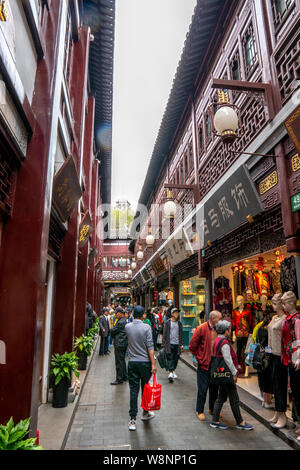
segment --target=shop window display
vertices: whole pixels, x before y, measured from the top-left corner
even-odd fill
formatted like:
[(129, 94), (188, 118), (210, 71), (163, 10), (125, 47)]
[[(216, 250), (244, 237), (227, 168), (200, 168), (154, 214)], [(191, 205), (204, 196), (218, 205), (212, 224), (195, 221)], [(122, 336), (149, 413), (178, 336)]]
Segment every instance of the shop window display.
[(195, 277), (180, 283), (180, 299), (181, 321), (183, 325), (184, 339), (184, 346), (187, 350), (194, 330), (200, 324), (203, 319), (203, 312), (205, 308), (205, 279), (202, 279)]
[[(291, 318), (297, 317), (296, 301), (298, 296), (295, 259), (294, 254), (286, 252), (286, 247), (282, 246), (275, 250), (264, 253), (223, 266), (214, 270), (214, 308), (222, 312), (224, 318), (231, 320), (233, 333), (232, 338), (243, 372), (238, 380), (238, 385), (262, 400), (262, 405), (268, 408), (275, 408), (275, 414), (269, 422), (277, 428), (286, 427), (286, 414), (289, 418), (297, 416), (295, 402), (299, 400), (300, 392), (296, 386), (294, 378), (296, 374), (290, 365), (289, 375), (291, 375), (294, 392), (291, 396), (287, 392), (287, 365), (282, 363), (282, 352), (281, 348), (283, 335), (282, 331), (287, 315), (291, 312)], [(256, 370), (245, 366), (244, 360), (251, 342), (261, 343), (263, 337), (270, 353), (270, 365), (268, 371), (257, 374)], [(288, 326), (287, 330), (290, 337), (296, 337), (295, 328)], [(285, 305), (285, 299), (287, 295), (291, 301), (290, 312)], [(266, 400), (271, 388), (274, 401), (270, 405), (270, 398)], [(297, 359), (299, 355), (299, 375), (300, 373), (300, 361), (299, 342), (297, 348)], [(299, 321), (299, 334), (300, 339), (300, 319)]]

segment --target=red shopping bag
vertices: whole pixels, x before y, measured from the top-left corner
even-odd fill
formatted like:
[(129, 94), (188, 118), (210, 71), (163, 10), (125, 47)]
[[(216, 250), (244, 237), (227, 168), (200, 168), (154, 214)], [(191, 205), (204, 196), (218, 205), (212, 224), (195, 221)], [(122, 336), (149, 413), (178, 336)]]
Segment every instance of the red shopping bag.
[(149, 411), (160, 410), (161, 406), (161, 389), (162, 389), (161, 385), (157, 383), (156, 374), (153, 374), (148, 383), (144, 387), (144, 389), (142, 399), (141, 408), (145, 410), (145, 411)]

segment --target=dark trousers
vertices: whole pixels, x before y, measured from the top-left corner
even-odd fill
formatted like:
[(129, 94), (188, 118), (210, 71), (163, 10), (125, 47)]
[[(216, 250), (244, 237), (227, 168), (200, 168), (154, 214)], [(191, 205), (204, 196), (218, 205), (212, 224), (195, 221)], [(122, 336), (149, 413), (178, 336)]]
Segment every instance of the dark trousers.
[(152, 332), (154, 346), (154, 350), (157, 351), (157, 332), (153, 327)]
[(108, 351), (108, 337), (101, 337), (99, 352), (99, 355), (102, 355), (107, 353)]
[(179, 345), (176, 345), (170, 344), (170, 353), (167, 354), (168, 366), (168, 370), (171, 372), (175, 371), (177, 367), (180, 354), (180, 349)]
[(248, 338), (249, 337), (238, 337), (236, 338), (237, 344), (237, 353), (238, 361), (239, 365), (244, 365), (245, 355), (245, 349), (247, 344)]
[(197, 381), (198, 389), (196, 409), (197, 413), (203, 413), (206, 400), (207, 392), (209, 389), (209, 409), (213, 412), (215, 402), (218, 394), (218, 386), (210, 383), (210, 370), (203, 370), (198, 364), (197, 375)]
[(273, 387), (273, 391), (275, 399), (275, 410), (279, 412), (286, 412), (287, 406), (287, 400), (288, 378), (288, 370), (287, 366), (284, 366), (281, 361), (281, 357), (271, 354), (270, 358), (270, 362), (269, 366), (271, 370), (271, 379)]
[(138, 398), (140, 386), (143, 394), (145, 384), (149, 382), (152, 374), (152, 367), (151, 362), (133, 362), (129, 361), (128, 366), (128, 378), (130, 390), (130, 407), (129, 414), (131, 419), (136, 419), (138, 411)]
[(289, 366), (290, 383), (293, 399), (293, 404), (297, 415), (300, 417), (300, 370), (296, 371), (293, 365)]
[(237, 424), (241, 424), (243, 420), (240, 412), (239, 401), (239, 397), (237, 391), (236, 384), (225, 384), (219, 386), (218, 395), (214, 406), (213, 415), (213, 421), (218, 423), (219, 419), (221, 410), (223, 405), (226, 401), (229, 396), (230, 405)]
[(123, 349), (115, 348), (114, 353), (115, 351), (115, 356), (116, 376), (116, 381), (121, 382), (128, 379), (127, 378), (126, 362), (125, 359), (126, 349)]

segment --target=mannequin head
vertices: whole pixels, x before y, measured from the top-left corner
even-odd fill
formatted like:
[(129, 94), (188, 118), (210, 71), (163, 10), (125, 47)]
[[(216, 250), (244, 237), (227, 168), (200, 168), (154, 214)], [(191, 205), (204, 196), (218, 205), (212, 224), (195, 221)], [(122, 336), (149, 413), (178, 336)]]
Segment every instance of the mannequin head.
[(291, 314), (296, 312), (296, 305), (297, 299), (295, 295), (292, 291), (287, 291), (289, 292), (284, 293), (281, 300), (285, 311), (287, 314)]
[(265, 294), (262, 294), (260, 298), (262, 305), (263, 310), (267, 309), (266, 308), (268, 298), (267, 297)]
[(272, 303), (273, 311), (279, 314), (283, 311), (282, 296), (281, 294), (275, 294), (272, 299)]
[(237, 306), (237, 308), (243, 308), (244, 304), (244, 297), (242, 296), (237, 296), (236, 300)]

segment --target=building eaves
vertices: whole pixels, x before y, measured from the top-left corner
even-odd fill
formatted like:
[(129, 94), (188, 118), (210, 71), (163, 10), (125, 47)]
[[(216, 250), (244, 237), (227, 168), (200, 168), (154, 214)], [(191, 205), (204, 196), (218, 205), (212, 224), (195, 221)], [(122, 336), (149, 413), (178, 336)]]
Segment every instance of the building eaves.
[[(156, 185), (157, 176), (165, 162), (175, 133), (184, 111), (189, 96), (193, 95), (195, 83), (201, 63), (205, 56), (209, 45), (217, 24), (220, 17), (232, 1), (224, 0), (198, 0), (187, 36), (184, 45), (183, 51), (177, 69), (161, 124), (155, 144), (144, 183), (139, 200), (139, 204), (148, 206), (152, 192)], [(206, 73), (205, 69), (202, 73)]]
[[(112, 132), (113, 92), (113, 71), (114, 49), (115, 19), (115, 0), (91, 0), (82, 3), (86, 14), (87, 26), (95, 17), (95, 23), (100, 25), (94, 31), (91, 27), (91, 32), (94, 36), (94, 40), (90, 45), (90, 55), (89, 70), (91, 91), (95, 94), (95, 128), (96, 146), (99, 151), (101, 163), (100, 167), (101, 185), (101, 193), (102, 203), (111, 204), (111, 182), (112, 160)], [(106, 129), (105, 143), (105, 147), (101, 146), (97, 139), (98, 131), (104, 128)]]

